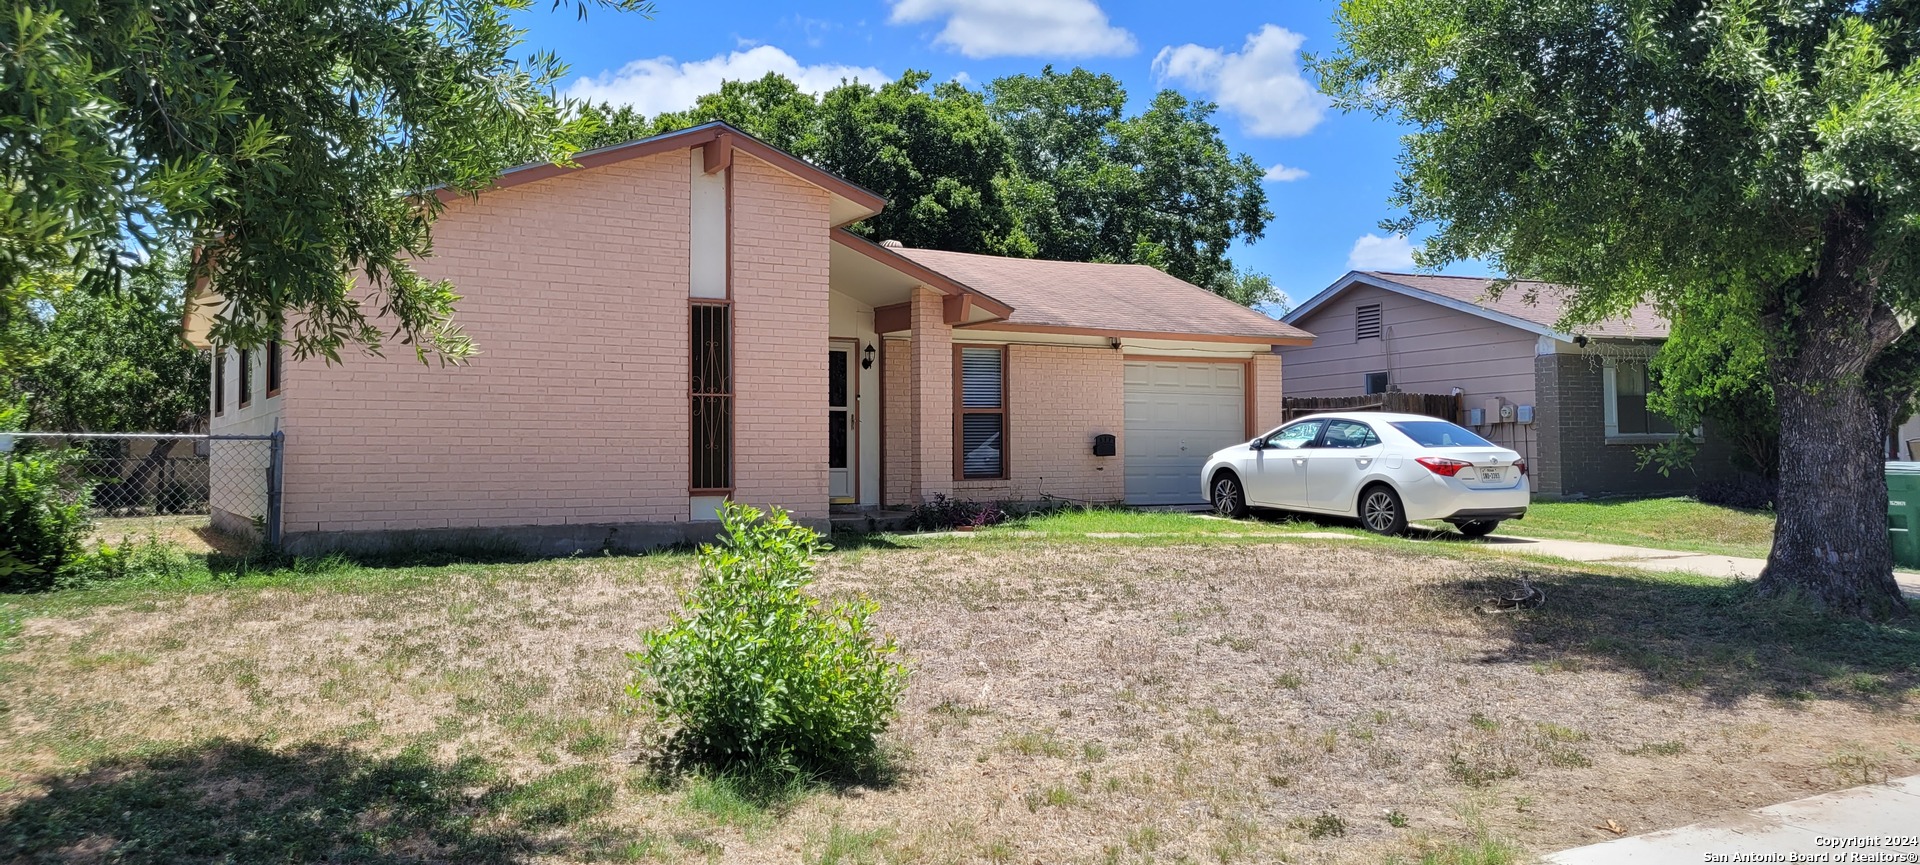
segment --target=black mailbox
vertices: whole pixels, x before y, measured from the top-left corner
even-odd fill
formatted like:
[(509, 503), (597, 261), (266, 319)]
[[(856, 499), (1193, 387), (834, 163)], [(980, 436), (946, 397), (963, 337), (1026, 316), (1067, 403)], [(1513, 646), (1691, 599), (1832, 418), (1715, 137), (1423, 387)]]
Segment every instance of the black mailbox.
[(1107, 457), (1115, 456), (1117, 452), (1116, 437), (1111, 434), (1099, 434), (1094, 437), (1093, 450), (1095, 456)]

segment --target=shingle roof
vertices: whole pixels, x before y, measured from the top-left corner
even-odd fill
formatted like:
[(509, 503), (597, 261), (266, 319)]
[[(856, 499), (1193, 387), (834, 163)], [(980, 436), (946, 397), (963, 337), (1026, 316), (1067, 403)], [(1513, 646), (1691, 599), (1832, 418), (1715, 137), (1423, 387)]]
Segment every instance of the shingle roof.
[[(1548, 329), (1560, 330), (1559, 320), (1567, 305), (1567, 295), (1573, 290), (1561, 284), (1522, 280), (1513, 281), (1497, 299), (1488, 298), (1488, 291), (1498, 280), (1487, 277), (1468, 277), (1374, 271), (1365, 271), (1366, 275), (1419, 290), (1429, 292), (1536, 324)], [(1667, 338), (1670, 324), (1650, 305), (1642, 304), (1632, 309), (1627, 316), (1575, 328), (1580, 335), (1605, 338)]]
[(1148, 266), (1023, 259), (898, 247), (895, 252), (1013, 307), (1008, 324), (1124, 332), (1233, 336), (1293, 342), (1312, 339), (1308, 333)]

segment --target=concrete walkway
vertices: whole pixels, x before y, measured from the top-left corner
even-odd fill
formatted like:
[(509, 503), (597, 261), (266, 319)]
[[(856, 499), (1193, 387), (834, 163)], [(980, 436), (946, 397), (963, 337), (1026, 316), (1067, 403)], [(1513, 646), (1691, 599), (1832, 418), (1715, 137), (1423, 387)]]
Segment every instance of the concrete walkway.
[[(1494, 534), (1485, 539), (1481, 547), (1490, 551), (1552, 556), (1577, 561), (1663, 571), (1682, 571), (1723, 578), (1757, 579), (1765, 565), (1765, 560), (1703, 553), (1676, 551), (1581, 541), (1528, 538)], [(1920, 573), (1896, 572), (1895, 577), (1903, 592), (1910, 597), (1920, 598)]]
[[(1693, 825), (1566, 850), (1545, 857), (1553, 865), (1597, 865), (1619, 863), (1638, 865), (1672, 865), (1707, 862), (1920, 862), (1920, 775), (1779, 804)], [(1793, 854), (1815, 857), (1795, 860)]]

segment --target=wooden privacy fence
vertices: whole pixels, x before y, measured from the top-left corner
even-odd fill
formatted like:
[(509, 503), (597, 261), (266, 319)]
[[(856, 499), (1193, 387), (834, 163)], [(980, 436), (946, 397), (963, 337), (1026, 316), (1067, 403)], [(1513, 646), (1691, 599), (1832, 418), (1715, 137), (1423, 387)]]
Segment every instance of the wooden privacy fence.
[(1354, 412), (1377, 411), (1425, 415), (1455, 422), (1460, 421), (1460, 398), (1456, 395), (1391, 392), (1361, 396), (1333, 397), (1293, 397), (1283, 398), (1284, 421), (1320, 412)]

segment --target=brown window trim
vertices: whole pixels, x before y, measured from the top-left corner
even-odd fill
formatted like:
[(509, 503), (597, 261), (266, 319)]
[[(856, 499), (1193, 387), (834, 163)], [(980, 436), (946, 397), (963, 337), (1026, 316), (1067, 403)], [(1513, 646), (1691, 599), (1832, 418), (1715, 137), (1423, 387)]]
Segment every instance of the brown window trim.
[[(1009, 479), (1011, 474), (1010, 441), (1011, 436), (1009, 405), (1011, 392), (1009, 370), (1009, 347), (1005, 345), (955, 344), (953, 348), (953, 364), (952, 383), (954, 407), (954, 481), (988, 481)], [(995, 414), (1001, 417), (1000, 473), (996, 475), (968, 477), (965, 472), (964, 457), (964, 417), (969, 414)], [(968, 348), (979, 349), (991, 348), (999, 351), (1001, 363), (1001, 386), (1000, 405), (993, 409), (965, 407), (964, 402), (963, 379), (963, 350)]]
[(239, 392), (238, 407), (243, 409), (249, 407), (252, 403), (251, 351), (246, 349), (239, 349), (238, 354), (238, 388)]
[(282, 360), (282, 347), (280, 341), (274, 340), (268, 343), (266, 367), (266, 374), (267, 384), (266, 397), (270, 398), (278, 396), (282, 390), (283, 365)]

